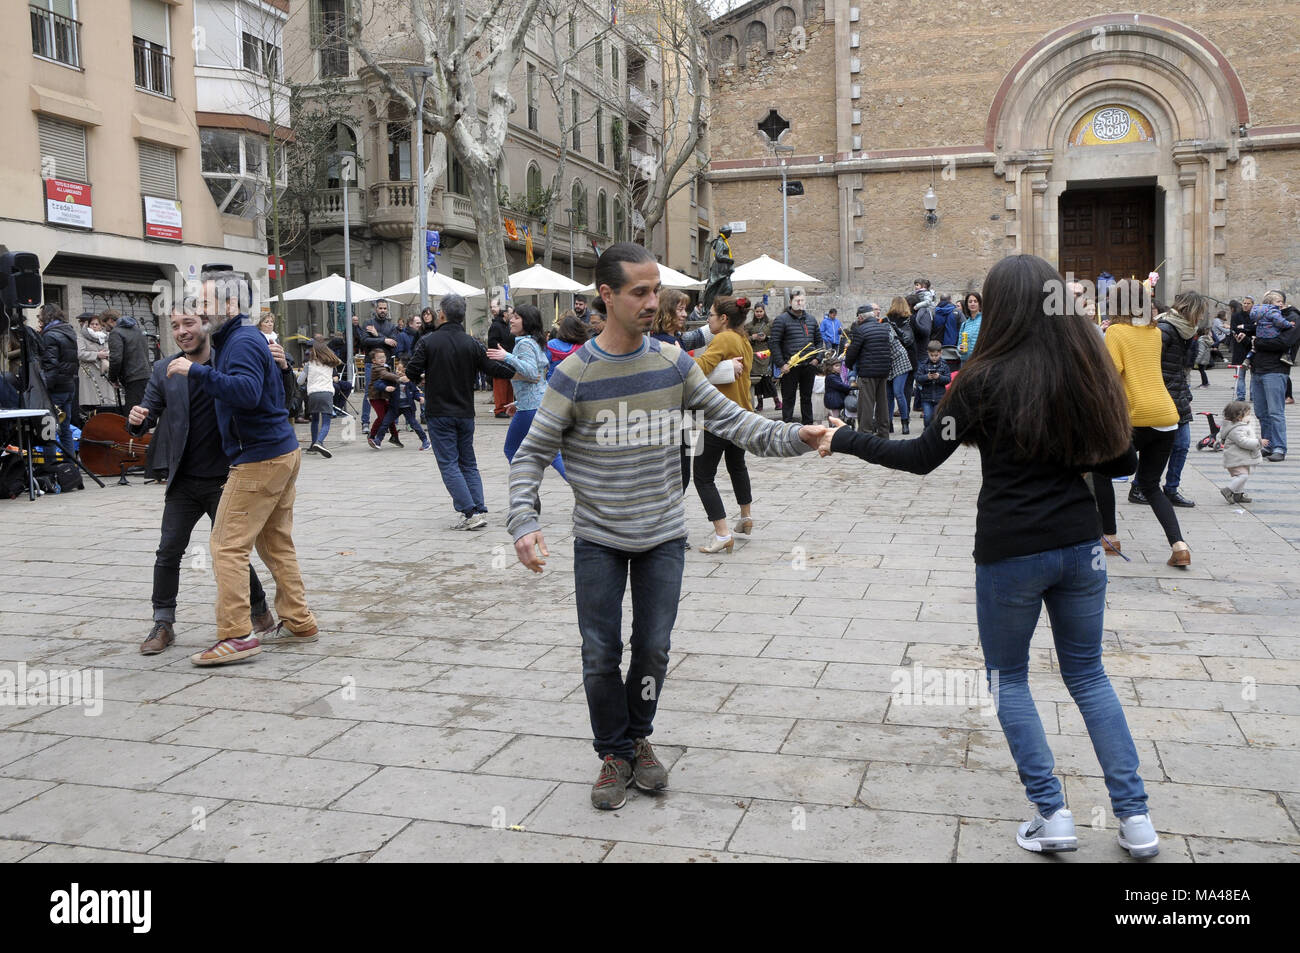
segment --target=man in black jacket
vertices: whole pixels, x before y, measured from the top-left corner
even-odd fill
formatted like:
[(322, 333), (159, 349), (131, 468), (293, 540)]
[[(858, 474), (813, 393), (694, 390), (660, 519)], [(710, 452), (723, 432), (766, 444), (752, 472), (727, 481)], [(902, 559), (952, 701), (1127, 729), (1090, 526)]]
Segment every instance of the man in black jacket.
[[(851, 331), (844, 362), (856, 370), (859, 393), (858, 428), (864, 432), (873, 432), (877, 436), (888, 439), (890, 424), (887, 389), (892, 360), (890, 329), (884, 316), (878, 315), (856, 322)], [(868, 314), (868, 306), (859, 306), (858, 315)]]
[[(490, 306), (491, 321), (487, 336), (488, 349), (501, 348), (509, 352), (513, 352), (514, 338), (510, 331), (506, 312), (501, 309), (497, 299), (493, 299)], [(505, 407), (514, 401), (513, 389), (509, 380), (496, 378), (492, 380), (493, 386), (494, 416), (498, 418), (509, 418)]]
[(782, 416), (783, 422), (793, 422), (795, 390), (799, 393), (801, 422), (806, 426), (814, 423), (812, 397), (813, 383), (820, 365), (820, 357), (806, 359), (791, 367), (790, 360), (801, 352), (819, 352), (823, 345), (818, 323), (804, 310), (805, 296), (802, 288), (793, 288), (790, 305), (773, 323), (769, 335), (772, 363), (781, 369)]
[(476, 374), (480, 371), (494, 378), (510, 379), (516, 373), (510, 366), (490, 360), (481, 344), (464, 331), (466, 300), (457, 294), (442, 297), (435, 319), (435, 330), (420, 339), (406, 368), (407, 378), (416, 386), (425, 381), (425, 403), (430, 438), (445, 486), (462, 518), (452, 529), (480, 530), (487, 525), (483, 489), (473, 448), (474, 423), (474, 385)]
[(115, 309), (108, 309), (101, 314), (101, 323), (108, 328), (109, 371), (107, 376), (110, 382), (122, 389), (123, 406), (128, 408), (139, 404), (150, 376), (150, 365), (148, 345), (134, 318), (122, 315)]
[[(223, 450), (213, 399), (198, 383), (199, 375), (166, 374), (173, 359), (183, 356), (196, 364), (211, 364), (210, 325), (206, 317), (177, 310), (170, 319), (173, 338), (181, 350), (156, 362), (140, 404), (129, 408), (128, 431), (138, 436), (158, 425), (153, 447), (158, 468), (166, 471), (167, 480), (160, 541), (154, 565), (152, 599), (154, 625), (139, 650), (147, 656), (160, 653), (173, 643), (180, 566), (199, 518), (205, 514), (214, 522), (231, 463)], [(265, 635), (277, 627), (257, 574), (250, 563), (249, 578), (252, 626), (256, 634)]]
[(59, 427), (59, 441), (68, 457), (74, 453), (71, 430), (73, 412), (77, 405), (76, 392), (79, 368), (78, 347), (76, 333), (67, 322), (61, 308), (52, 304), (42, 306), (40, 314), (42, 348), (40, 355), (42, 371), (51, 402), (61, 415)]

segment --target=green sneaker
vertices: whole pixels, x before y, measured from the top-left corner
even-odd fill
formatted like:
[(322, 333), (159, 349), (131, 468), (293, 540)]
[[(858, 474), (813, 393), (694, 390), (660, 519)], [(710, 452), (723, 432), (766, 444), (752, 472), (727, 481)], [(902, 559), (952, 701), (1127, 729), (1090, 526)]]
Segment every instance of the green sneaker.
[(602, 810), (617, 810), (625, 805), (627, 785), (632, 780), (633, 772), (627, 761), (608, 755), (604, 759), (600, 773), (592, 789), (591, 798), (593, 807)]
[(668, 771), (656, 757), (648, 739), (642, 738), (635, 741), (634, 771), (634, 782), (638, 788), (648, 791), (662, 791), (668, 786)]

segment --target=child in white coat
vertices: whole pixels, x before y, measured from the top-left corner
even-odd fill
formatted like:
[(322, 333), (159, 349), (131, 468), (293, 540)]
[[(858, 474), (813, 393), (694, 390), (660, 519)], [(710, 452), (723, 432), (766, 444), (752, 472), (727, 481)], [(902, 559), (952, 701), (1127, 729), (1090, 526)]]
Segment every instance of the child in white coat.
[(1224, 449), (1223, 462), (1231, 478), (1221, 492), (1226, 502), (1230, 504), (1250, 503), (1252, 499), (1243, 492), (1252, 467), (1262, 462), (1262, 443), (1252, 412), (1252, 406), (1248, 401), (1233, 401), (1226, 405), (1224, 412), (1225, 423), (1218, 436), (1218, 440)]

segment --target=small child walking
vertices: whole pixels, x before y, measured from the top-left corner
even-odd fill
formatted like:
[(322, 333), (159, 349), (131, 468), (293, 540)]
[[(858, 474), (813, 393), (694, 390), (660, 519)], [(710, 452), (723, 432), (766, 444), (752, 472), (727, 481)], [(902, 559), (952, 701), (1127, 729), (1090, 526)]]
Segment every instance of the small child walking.
[(1233, 504), (1249, 503), (1253, 500), (1243, 492), (1252, 467), (1262, 463), (1262, 445), (1252, 412), (1252, 403), (1242, 400), (1235, 400), (1226, 405), (1224, 412), (1225, 423), (1217, 437), (1224, 449), (1223, 462), (1231, 478), (1221, 492), (1226, 502)]
[(298, 376), (298, 382), (306, 386), (307, 400), (306, 404), (311, 423), (311, 442), (307, 451), (316, 453), (326, 458), (332, 457), (331, 452), (325, 448), (325, 440), (329, 432), (332, 417), (335, 386), (341, 361), (327, 346), (318, 342), (314, 344), (306, 356), (303, 367)]
[(400, 382), (396, 375), (386, 367), (387, 355), (383, 349), (377, 348), (371, 352), (371, 364), (372, 370), (370, 391), (368, 395), (373, 418), (373, 422), (367, 437), (368, 446), (376, 450), (382, 449), (382, 435), (386, 425), (390, 435), (389, 442), (401, 447), (395, 423), (388, 416), (389, 404), (395, 396)]
[(428, 437), (420, 425), (416, 411), (417, 406), (423, 403), (423, 395), (419, 388), (408, 379), (405, 373), (405, 361), (395, 360), (395, 372), (398, 376), (399, 386), (394, 396), (392, 409), (388, 412), (392, 415), (394, 425), (400, 417), (404, 417), (408, 425), (422, 442), (419, 450), (429, 450), (431, 445)]

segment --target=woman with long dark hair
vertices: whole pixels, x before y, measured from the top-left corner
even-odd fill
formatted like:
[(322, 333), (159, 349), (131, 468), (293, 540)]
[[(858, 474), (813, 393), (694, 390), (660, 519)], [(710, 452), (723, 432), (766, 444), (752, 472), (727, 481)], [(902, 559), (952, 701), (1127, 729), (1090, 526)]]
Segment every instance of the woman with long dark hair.
[[(1179, 411), (1165, 383), (1161, 361), (1163, 337), (1160, 328), (1152, 322), (1153, 306), (1150, 295), (1139, 281), (1128, 279), (1118, 281), (1107, 289), (1108, 311), (1111, 321), (1105, 333), (1105, 346), (1122, 381), (1124, 396), (1121, 407), (1127, 409), (1131, 422), (1133, 445), (1137, 452), (1137, 469), (1133, 481), (1134, 492), (1141, 495), (1138, 501), (1148, 504), (1164, 530), (1171, 549), (1169, 566), (1184, 568), (1190, 565), (1191, 553), (1183, 538), (1172, 500), (1161, 490), (1160, 481), (1173, 450), (1179, 427)], [(1110, 480), (1094, 478), (1095, 499), (1108, 535), (1107, 544), (1114, 548), (1115, 540), (1110, 538), (1116, 530), (1114, 489)]]
[[(523, 304), (512, 310), (509, 319), (509, 330), (515, 341), (513, 352), (508, 354), (501, 346), (489, 349), (486, 355), (492, 360), (508, 364), (517, 371), (513, 379), (516, 409), (507, 431), (504, 443), (504, 453), (511, 462), (527, 434), (547, 387), (547, 371), (546, 341), (540, 310), (533, 305)], [(561, 456), (557, 451), (551, 465), (567, 480)]]
[(756, 402), (756, 412), (762, 412), (764, 399), (768, 397), (773, 399), (778, 410), (783, 408), (772, 377), (771, 354), (768, 338), (771, 328), (771, 321), (763, 304), (759, 303), (754, 306), (748, 326), (748, 337), (754, 352), (754, 360), (751, 370), (751, 382)]
[(1029, 644), (1042, 608), (1046, 605), (1062, 677), (1086, 724), (1120, 826), (1118, 842), (1136, 858), (1158, 853), (1158, 839), (1149, 818), (1137, 751), (1101, 658), (1107, 572), (1096, 507), (1081, 474), (1090, 471), (1108, 478), (1132, 472), (1135, 461), (1122, 385), (1090, 320), (1051, 306), (1064, 284), (1060, 274), (1042, 258), (1021, 255), (1002, 259), (988, 274), (982, 292), (988, 328), (981, 327), (980, 343), (937, 408), (934, 423), (916, 440), (892, 441), (837, 425), (822, 440), (821, 453), (844, 452), (883, 466), (923, 474), (935, 469), (964, 443), (978, 447), (983, 480), (978, 497), (974, 555), (979, 636), (996, 712), (1036, 815), (1018, 828), (1017, 844), (1033, 852), (1076, 850), (1074, 823), (1053, 770), (1054, 760), (1028, 685)]
[(548, 379), (556, 366), (569, 355), (586, 343), (590, 335), (588, 325), (570, 309), (560, 318), (555, 337), (546, 342), (548, 364), (546, 375)]

